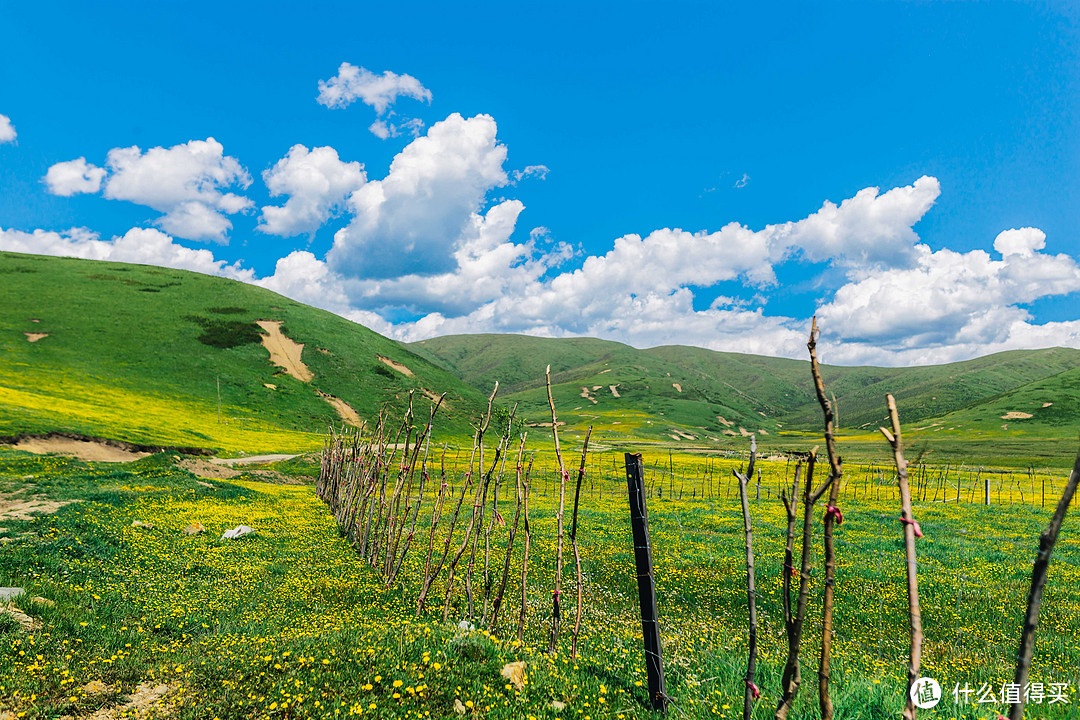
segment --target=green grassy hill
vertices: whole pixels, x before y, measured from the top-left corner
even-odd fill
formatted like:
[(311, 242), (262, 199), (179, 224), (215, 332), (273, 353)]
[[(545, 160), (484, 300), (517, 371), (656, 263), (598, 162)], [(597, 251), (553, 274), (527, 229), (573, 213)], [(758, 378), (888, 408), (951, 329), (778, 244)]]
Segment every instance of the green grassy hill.
[[(742, 446), (750, 432), (771, 447), (801, 447), (821, 433), (821, 415), (812, 390), (808, 362), (674, 346), (641, 350), (616, 342), (588, 338), (552, 339), (510, 335), (446, 336), (403, 346), (352, 322), (244, 283), (156, 267), (0, 253), (0, 436), (62, 431), (147, 444), (206, 448), (230, 452), (318, 448), (324, 427), (341, 420), (326, 396), (343, 400), (363, 419), (375, 418), (384, 405), (401, 411), (412, 389), (417, 412), (425, 415), (435, 394), (448, 391), (437, 432), (463, 439), (497, 379), (503, 405), (519, 404), (519, 416), (533, 426), (551, 422), (544, 384), (544, 367), (551, 365), (558, 417), (574, 433), (594, 424), (598, 442), (657, 442), (677, 446)], [(876, 427), (884, 421), (884, 395), (896, 394), (911, 440), (930, 444), (943, 453), (970, 453), (970, 441), (988, 443), (1012, 456), (1037, 455), (1029, 440), (1055, 441), (1066, 456), (1080, 421), (1080, 350), (1056, 348), (1002, 353), (964, 362), (915, 368), (823, 367), (823, 374), (852, 448), (877, 444)], [(284, 335), (303, 345), (302, 360), (314, 375), (309, 383), (294, 379), (272, 363), (261, 341), (257, 320), (281, 321)]]
[[(694, 347), (668, 346), (639, 350), (620, 343), (588, 339), (546, 339), (511, 335), (445, 336), (409, 345), (473, 385), (488, 386), (498, 379), (504, 384), (503, 401), (518, 401), (525, 419), (534, 423), (550, 422), (543, 378), (544, 367), (550, 363), (559, 418), (575, 430), (594, 423), (608, 439), (644, 438), (690, 444), (702, 441), (729, 441), (753, 431), (770, 445), (794, 434), (821, 432), (821, 412), (814, 395), (808, 361), (719, 352)], [(884, 395), (896, 395), (904, 421), (919, 439), (975, 439), (1072, 438), (1080, 421), (1080, 349), (1014, 350), (946, 365), (900, 368), (824, 366), (822, 372), (828, 391), (836, 397), (840, 423), (853, 437), (863, 433), (873, 442), (877, 427), (886, 422)], [(1001, 418), (1009, 412), (1029, 412), (1033, 417), (1008, 421)]]
[[(402, 410), (412, 389), (417, 412), (426, 416), (431, 402), (424, 393), (449, 393), (440, 414), (439, 431), (451, 434), (467, 434), (469, 421), (481, 413), (483, 396), (450, 374), (385, 337), (335, 315), (290, 300), (268, 290), (217, 277), (147, 266), (6, 253), (0, 255), (0, 437), (28, 433), (67, 432), (140, 443), (250, 452), (321, 447), (321, 432), (340, 417), (320, 393), (345, 400), (362, 418), (374, 418), (385, 404)], [(300, 382), (270, 362), (268, 351), (261, 345), (257, 320), (281, 320), (283, 335), (303, 345), (302, 360), (314, 375), (310, 382)], [(219, 382), (222, 420), (218, 421)]]

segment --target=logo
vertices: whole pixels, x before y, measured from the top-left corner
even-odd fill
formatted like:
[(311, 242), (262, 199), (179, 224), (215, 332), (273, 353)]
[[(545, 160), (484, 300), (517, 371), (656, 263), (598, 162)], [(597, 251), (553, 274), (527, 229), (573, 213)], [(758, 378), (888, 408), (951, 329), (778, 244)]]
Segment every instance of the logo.
[(910, 697), (915, 706), (921, 709), (929, 709), (935, 707), (940, 701), (942, 697), (941, 687), (937, 681), (932, 678), (922, 677), (916, 680), (912, 685), (909, 692)]

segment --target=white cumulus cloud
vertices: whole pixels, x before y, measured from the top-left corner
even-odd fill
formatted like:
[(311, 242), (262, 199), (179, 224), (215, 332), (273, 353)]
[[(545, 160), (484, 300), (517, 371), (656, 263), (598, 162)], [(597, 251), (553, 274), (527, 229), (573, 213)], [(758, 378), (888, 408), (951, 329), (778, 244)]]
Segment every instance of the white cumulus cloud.
[(0, 144), (14, 142), (17, 136), (15, 129), (8, 116), (0, 114)]
[[(1000, 350), (1028, 347), (1033, 337), (1043, 336), (1051, 344), (1076, 344), (1078, 323), (1035, 325), (1025, 305), (1044, 297), (1080, 292), (1080, 267), (1074, 257), (1035, 252), (1042, 247), (1042, 232), (1029, 227), (1019, 235), (1000, 234), (994, 243), (1001, 260), (980, 249), (963, 253), (945, 249), (934, 251), (924, 245), (916, 246), (917, 260), (912, 268), (874, 271), (839, 288), (832, 299), (821, 307), (818, 313), (825, 329), (842, 344), (833, 359), (882, 362), (890, 365), (949, 361)], [(1057, 335), (1050, 341), (1048, 330)]]
[(329, 80), (319, 82), (318, 102), (330, 108), (343, 108), (358, 100), (376, 110), (377, 117), (368, 130), (383, 140), (408, 132), (417, 138), (425, 123), (415, 118), (408, 118), (395, 122), (388, 119), (396, 114), (390, 110), (399, 97), (407, 97), (431, 103), (432, 93), (413, 76), (386, 71), (379, 74), (343, 61), (338, 70), (338, 74)]
[(339, 66), (337, 75), (327, 81), (319, 81), (318, 102), (330, 108), (343, 108), (358, 99), (375, 109), (378, 114), (382, 115), (402, 96), (428, 102), (432, 101), (432, 93), (413, 76), (386, 71), (381, 74), (373, 73), (367, 69), (344, 62)]
[(362, 164), (355, 162), (346, 163), (340, 160), (337, 151), (331, 147), (317, 147), (310, 150), (303, 145), (292, 146), (286, 155), (262, 175), (272, 197), (287, 195), (288, 199), (283, 206), (264, 206), (258, 229), (263, 232), (286, 237), (313, 233), (327, 221), (343, 204), (346, 197), (365, 183), (366, 177)]
[(502, 168), (508, 150), (496, 140), (497, 125), (490, 116), (480, 115), (467, 119), (456, 113), (432, 126), (425, 135), (411, 142), (395, 157), (385, 178), (368, 182), (350, 195), (347, 204), (353, 218), (349, 225), (337, 232), (327, 260), (335, 271), (344, 275), (365, 278), (387, 278), (410, 274), (434, 274), (453, 270), (454, 252), (482, 206), (489, 189), (507, 184), (507, 176)]
[(224, 190), (236, 186), (247, 189), (252, 179), (236, 158), (224, 154), (223, 146), (212, 137), (205, 140), (194, 140), (168, 148), (154, 147), (144, 152), (137, 146), (110, 150), (105, 161), (109, 172), (104, 187), (104, 197), (111, 199), (126, 200), (150, 207), (165, 214), (156, 222), (166, 231), (187, 239), (227, 242), (227, 233), (233, 225), (225, 216), (248, 210), (255, 204), (249, 199)]
[(770, 226), (769, 231), (775, 234), (772, 244), (779, 253), (773, 255), (778, 261), (786, 253), (797, 252), (810, 261), (830, 260), (837, 264), (855, 267), (906, 265), (915, 258), (914, 248), (919, 239), (913, 227), (933, 205), (940, 193), (940, 185), (936, 178), (924, 176), (911, 185), (890, 189), (882, 195), (876, 187), (865, 188), (839, 205), (826, 201), (819, 211), (800, 221)]
[(1032, 257), (1036, 251), (1045, 248), (1045, 233), (1038, 228), (1026, 227), (1025, 228), (1013, 229), (1003, 231), (994, 239), (994, 249), (1004, 256), (1015, 255), (1026, 257)]
[(342, 279), (331, 272), (323, 262), (307, 251), (295, 251), (277, 261), (274, 275), (255, 281), (256, 284), (298, 301), (328, 310), (344, 316), (352, 310), (347, 296), (342, 285)]
[(77, 194), (99, 192), (103, 180), (106, 174), (106, 170), (88, 163), (84, 156), (77, 159), (54, 164), (48, 170), (45, 177), (45, 182), (49, 191), (53, 194), (61, 196), (71, 196)]
[(0, 250), (27, 253), (153, 265), (188, 270), (250, 282), (255, 278), (253, 271), (241, 267), (240, 263), (229, 264), (221, 260), (215, 260), (212, 253), (205, 249), (191, 249), (178, 244), (168, 235), (154, 228), (133, 228), (121, 236), (106, 240), (99, 239), (98, 235), (85, 228), (73, 228), (64, 232), (37, 230), (26, 232), (0, 228)]

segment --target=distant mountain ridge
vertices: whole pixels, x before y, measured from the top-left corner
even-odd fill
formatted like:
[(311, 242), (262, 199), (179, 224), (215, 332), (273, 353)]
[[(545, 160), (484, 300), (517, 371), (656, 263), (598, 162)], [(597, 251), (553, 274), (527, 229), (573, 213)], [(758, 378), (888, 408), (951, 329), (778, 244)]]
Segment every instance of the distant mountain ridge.
[[(565, 419), (572, 424), (617, 423), (616, 433), (633, 428), (647, 436), (685, 439), (685, 433), (707, 439), (755, 432), (820, 431), (822, 421), (807, 361), (715, 351), (688, 346), (665, 346), (641, 350), (616, 342), (583, 338), (551, 339), (512, 335), (454, 335), (412, 343), (408, 346), (475, 387), (487, 387), (499, 380), (504, 401), (521, 403), (521, 412), (537, 423), (548, 414), (543, 373), (546, 365), (551, 364), (554, 395)], [(1021, 420), (1031, 427), (1080, 420), (1080, 350), (1064, 348), (1010, 351), (946, 365), (899, 368), (826, 366), (821, 370), (829, 393), (836, 397), (840, 427), (872, 431), (885, 422), (884, 398), (887, 392), (896, 396), (905, 423), (921, 423), (954, 416), (982, 426), (1009, 424), (1000, 417), (1010, 412), (1031, 414)]]

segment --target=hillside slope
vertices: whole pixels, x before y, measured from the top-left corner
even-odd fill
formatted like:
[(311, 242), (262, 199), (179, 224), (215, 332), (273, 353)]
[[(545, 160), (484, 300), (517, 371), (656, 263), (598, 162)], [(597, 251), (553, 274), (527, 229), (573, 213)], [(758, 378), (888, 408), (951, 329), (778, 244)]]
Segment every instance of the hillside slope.
[[(384, 405), (401, 412), (414, 389), (414, 406), (425, 418), (435, 393), (448, 392), (437, 429), (443, 432), (463, 434), (482, 408), (483, 396), (455, 377), (389, 339), (331, 313), (297, 303), (267, 290), (227, 279), (156, 267), (7, 253), (0, 256), (0, 436), (61, 431), (148, 444), (191, 446), (233, 451), (321, 446), (320, 435), (328, 424), (343, 421), (329, 400), (343, 400), (360, 418), (373, 419)], [(304, 345), (299, 357), (312, 376), (306, 383), (274, 364), (260, 340), (268, 331), (255, 322), (279, 323), (285, 339)]]
[[(517, 400), (529, 421), (543, 422), (548, 413), (542, 373), (548, 362), (552, 367), (554, 397), (562, 411), (559, 418), (573, 425), (598, 424), (617, 436), (638, 434), (675, 440), (718, 439), (750, 433), (820, 432), (821, 412), (814, 395), (808, 361), (747, 355), (677, 345), (640, 350), (619, 343), (588, 339), (545, 339), (511, 335), (443, 336), (409, 345), (473, 385), (487, 386), (498, 379), (506, 385), (504, 400)], [(927, 424), (948, 417), (980, 419), (980, 427), (995, 419), (1000, 430), (1000, 415), (1029, 407), (1028, 394), (1062, 398), (1053, 410), (1037, 412), (1022, 425), (1026, 431), (1060, 433), (1062, 423), (1080, 422), (1080, 406), (1069, 387), (1080, 368), (1080, 349), (1053, 348), (1004, 352), (967, 361), (935, 366), (898, 368), (823, 366), (822, 373), (829, 393), (836, 396), (840, 425), (853, 431), (872, 431), (885, 420), (884, 397), (889, 392), (897, 397), (906, 424)]]

